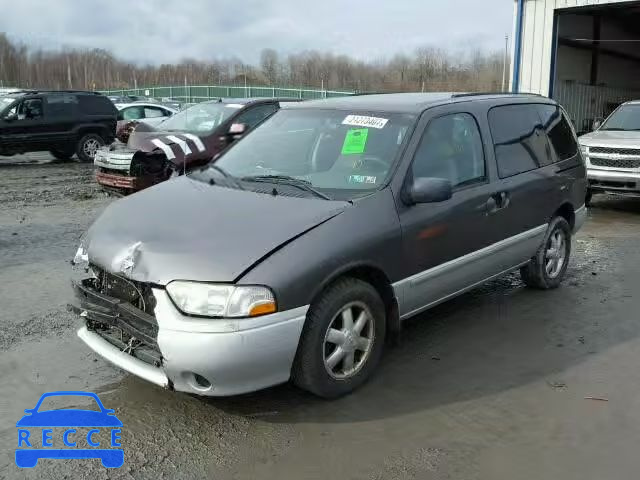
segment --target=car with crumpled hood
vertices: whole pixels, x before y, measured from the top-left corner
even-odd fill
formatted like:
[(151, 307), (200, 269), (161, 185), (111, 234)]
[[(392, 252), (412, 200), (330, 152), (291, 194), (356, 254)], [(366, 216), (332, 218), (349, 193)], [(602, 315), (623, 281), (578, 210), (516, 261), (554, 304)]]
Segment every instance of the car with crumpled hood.
[(178, 176), (206, 163), (218, 155), (249, 130), (277, 111), (282, 99), (266, 99), (244, 98), (242, 99), (222, 99), (197, 104), (166, 119), (155, 127), (141, 122), (134, 125), (131, 133), (127, 133), (125, 137), (126, 143), (116, 142), (109, 146), (99, 149), (94, 159), (96, 170), (96, 180), (102, 187), (112, 192), (126, 195), (159, 183), (173, 176)]
[(562, 107), (544, 97), (519, 95), (390, 94), (347, 97), (285, 106), (208, 166), (112, 203), (92, 225), (79, 246), (74, 263), (88, 274), (73, 286), (78, 300), (71, 307), (84, 321), (77, 335), (93, 350), (121, 368), (165, 388), (207, 396), (241, 394), (288, 381), (322, 397), (332, 398), (352, 392), (370, 378), (381, 358), (386, 339), (398, 333), (402, 321), (492, 279), (518, 269), (525, 284), (542, 290), (560, 286), (569, 265), (572, 237), (585, 221), (586, 172), (574, 131)]

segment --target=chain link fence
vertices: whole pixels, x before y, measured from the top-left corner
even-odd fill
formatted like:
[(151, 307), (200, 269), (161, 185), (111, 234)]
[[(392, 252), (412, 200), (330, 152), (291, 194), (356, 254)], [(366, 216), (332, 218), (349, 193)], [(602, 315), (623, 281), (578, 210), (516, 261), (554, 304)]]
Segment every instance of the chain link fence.
[(151, 97), (157, 99), (172, 99), (184, 103), (195, 103), (220, 98), (276, 98), (291, 98), (308, 100), (313, 99), (320, 99), (352, 95), (356, 92), (348, 91), (342, 91), (307, 89), (275, 87), (252, 86), (164, 86), (162, 87), (149, 87), (129, 89), (119, 89), (100, 91), (106, 95), (138, 96)]

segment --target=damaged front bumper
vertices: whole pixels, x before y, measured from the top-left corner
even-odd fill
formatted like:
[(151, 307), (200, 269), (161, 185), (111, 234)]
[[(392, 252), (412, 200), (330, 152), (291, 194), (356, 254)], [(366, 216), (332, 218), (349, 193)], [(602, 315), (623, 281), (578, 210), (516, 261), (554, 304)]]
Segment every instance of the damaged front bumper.
[(91, 279), (72, 284), (80, 305), (69, 307), (85, 319), (85, 325), (78, 330), (78, 336), (97, 353), (120, 368), (164, 388), (208, 396), (222, 396), (242, 394), (286, 382), (289, 378), (308, 306), (255, 318), (230, 321), (223, 319), (205, 319), (186, 316), (177, 310), (163, 288), (152, 288), (155, 315), (150, 315), (128, 303), (96, 291)]
[(156, 184), (165, 179), (165, 171), (160, 171), (153, 173), (148, 173), (144, 175), (136, 175), (132, 170), (133, 159), (136, 152), (122, 147), (116, 148), (112, 146), (103, 148), (98, 150), (94, 158), (94, 164), (96, 167), (96, 181), (105, 189), (122, 193), (128, 193), (138, 191), (149, 187)]
[(128, 150), (123, 148), (115, 149), (110, 149), (113, 147), (104, 147), (97, 150), (94, 159), (94, 165), (100, 168), (116, 171), (127, 176), (130, 172), (130, 169), (133, 158), (136, 152), (132, 150)]
[(108, 189), (112, 189), (136, 191), (144, 189), (156, 184), (160, 182), (161, 176), (154, 175), (150, 175), (143, 177), (136, 177), (118, 174), (110, 173), (102, 171), (98, 171), (96, 174), (96, 181), (102, 186)]

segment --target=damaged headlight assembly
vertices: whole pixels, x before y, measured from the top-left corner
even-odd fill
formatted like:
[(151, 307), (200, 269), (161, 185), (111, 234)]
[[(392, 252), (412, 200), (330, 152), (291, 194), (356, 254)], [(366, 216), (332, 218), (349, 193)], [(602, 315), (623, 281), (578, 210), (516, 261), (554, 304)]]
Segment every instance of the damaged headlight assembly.
[(78, 266), (88, 269), (89, 265), (88, 253), (87, 250), (84, 237), (81, 237), (80, 243), (73, 259), (70, 264), (75, 267)]
[(242, 286), (223, 284), (215, 284), (184, 281), (173, 281), (166, 286), (166, 291), (178, 309), (187, 314), (200, 316), (220, 318), (231, 318), (254, 317), (277, 312), (275, 298), (271, 290), (262, 286)]

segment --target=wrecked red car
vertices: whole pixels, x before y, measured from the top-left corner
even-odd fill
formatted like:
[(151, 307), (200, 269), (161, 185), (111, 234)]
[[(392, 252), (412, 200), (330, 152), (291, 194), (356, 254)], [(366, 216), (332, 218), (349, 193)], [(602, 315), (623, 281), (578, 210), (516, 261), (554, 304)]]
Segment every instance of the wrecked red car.
[(200, 103), (178, 113), (164, 121), (155, 128), (143, 123), (135, 124), (125, 143), (118, 142), (98, 150), (94, 158), (96, 169), (96, 180), (103, 188), (114, 193), (125, 195), (138, 191), (205, 164), (218, 156), (235, 141), (250, 129), (255, 127), (278, 110), (281, 102), (290, 102), (296, 100), (242, 98), (244, 99), (223, 99)]

